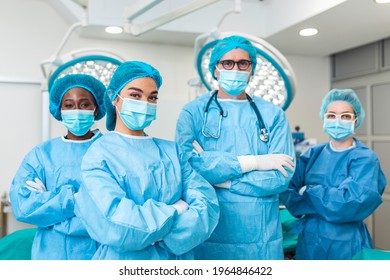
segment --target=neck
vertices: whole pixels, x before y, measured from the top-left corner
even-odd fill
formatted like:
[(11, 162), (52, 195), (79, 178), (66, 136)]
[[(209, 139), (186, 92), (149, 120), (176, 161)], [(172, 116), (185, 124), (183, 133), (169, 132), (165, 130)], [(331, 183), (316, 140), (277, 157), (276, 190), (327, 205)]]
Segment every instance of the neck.
[(81, 136), (77, 136), (68, 131), (67, 135), (65, 137), (66, 139), (79, 141), (91, 139), (94, 135), (94, 134), (90, 129), (86, 134)]
[(336, 141), (332, 139), (331, 140), (332, 145), (335, 149), (340, 150), (346, 149), (352, 146), (353, 144), (353, 138), (352, 136), (342, 141)]
[(230, 95), (223, 91), (223, 89), (219, 87), (218, 92), (218, 98), (227, 99), (241, 100), (246, 99), (246, 95), (245, 91), (236, 96), (234, 96)]
[(123, 122), (118, 122), (118, 118), (117, 121), (114, 131), (119, 132), (123, 134), (134, 136), (143, 136), (145, 135), (144, 130), (132, 130), (127, 127)]

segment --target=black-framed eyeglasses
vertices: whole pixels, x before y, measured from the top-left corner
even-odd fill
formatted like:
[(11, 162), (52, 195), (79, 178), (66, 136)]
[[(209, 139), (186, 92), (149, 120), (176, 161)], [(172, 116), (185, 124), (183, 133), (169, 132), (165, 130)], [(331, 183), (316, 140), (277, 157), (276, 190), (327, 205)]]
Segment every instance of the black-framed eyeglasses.
[(234, 67), (236, 63), (238, 68), (238, 69), (243, 71), (248, 69), (251, 66), (252, 62), (248, 60), (241, 60), (237, 61), (231, 60), (222, 60), (218, 62), (218, 63), (222, 65), (222, 67), (226, 70), (232, 70)]

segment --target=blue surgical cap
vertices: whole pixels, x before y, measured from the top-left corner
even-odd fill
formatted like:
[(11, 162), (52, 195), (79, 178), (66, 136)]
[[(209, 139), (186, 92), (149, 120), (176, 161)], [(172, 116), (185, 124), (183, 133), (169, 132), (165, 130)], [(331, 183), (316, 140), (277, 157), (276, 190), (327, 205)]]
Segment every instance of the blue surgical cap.
[(252, 44), (250, 41), (240, 36), (231, 36), (222, 39), (218, 41), (213, 50), (210, 57), (209, 70), (215, 80), (216, 78), (214, 74), (215, 68), (217, 64), (224, 55), (228, 52), (234, 49), (241, 49), (245, 51), (249, 54), (250, 59), (252, 63), (252, 74), (253, 74), (257, 64), (256, 54), (257, 54), (256, 48)]
[(129, 83), (133, 80), (140, 78), (149, 77), (153, 79), (159, 89), (162, 84), (162, 78), (158, 70), (152, 66), (146, 63), (138, 61), (128, 61), (121, 64), (116, 70), (113, 75), (107, 88), (106, 93), (104, 97), (104, 102), (106, 109), (107, 113), (106, 118), (106, 127), (109, 131), (114, 130), (116, 122), (116, 112), (112, 102), (116, 97), (121, 90)]
[(61, 105), (63, 96), (72, 88), (82, 88), (90, 92), (94, 98), (97, 106), (98, 112), (94, 120), (98, 120), (104, 117), (105, 113), (105, 108), (103, 104), (103, 99), (106, 88), (103, 83), (98, 80), (92, 76), (84, 74), (69, 74), (60, 78), (55, 81), (50, 89), (49, 93), (50, 97), (50, 101), (49, 108), (50, 112), (54, 118), (60, 121), (62, 120), (61, 113)]
[(358, 121), (356, 128), (356, 129), (359, 128), (365, 117), (365, 112), (355, 92), (351, 89), (333, 89), (323, 98), (320, 112), (320, 116), (322, 120), (324, 120), (324, 116), (328, 107), (330, 103), (338, 101), (341, 101), (349, 103), (352, 107), (357, 117), (357, 121)]

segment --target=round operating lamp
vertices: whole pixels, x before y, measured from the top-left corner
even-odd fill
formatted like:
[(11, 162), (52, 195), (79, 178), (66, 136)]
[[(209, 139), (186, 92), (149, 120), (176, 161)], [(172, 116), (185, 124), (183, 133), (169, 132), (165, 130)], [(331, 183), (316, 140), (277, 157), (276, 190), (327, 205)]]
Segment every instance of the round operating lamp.
[(102, 82), (106, 86), (107, 86), (114, 72), (117, 68), (122, 62), (118, 59), (106, 56), (98, 55), (89, 55), (76, 58), (61, 65), (56, 69), (50, 77), (48, 81), (48, 91), (50, 89), (56, 79), (60, 78), (68, 74), (87, 74), (92, 76), (96, 78)]
[[(256, 47), (257, 53), (257, 65), (253, 76), (246, 89), (248, 94), (260, 97), (279, 106), (285, 111), (293, 99), (295, 92), (295, 77), (292, 69), (290, 65), (283, 55), (268, 43), (260, 38), (246, 34), (232, 33), (221, 33), (219, 39), (233, 35), (239, 35), (249, 40)], [(213, 90), (218, 88), (218, 83), (212, 76), (208, 68), (210, 60), (210, 56), (214, 46), (217, 44), (218, 40), (207, 42), (199, 52), (197, 58), (197, 71), (204, 86), (209, 90)]]

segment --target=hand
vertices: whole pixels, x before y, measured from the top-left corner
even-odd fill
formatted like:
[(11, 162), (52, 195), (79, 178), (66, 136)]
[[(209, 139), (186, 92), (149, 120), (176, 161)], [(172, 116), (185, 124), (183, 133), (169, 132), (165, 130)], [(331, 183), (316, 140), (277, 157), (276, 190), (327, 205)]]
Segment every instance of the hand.
[(193, 151), (194, 152), (197, 154), (201, 154), (199, 153), (203, 152), (203, 149), (200, 145), (195, 139), (192, 144), (194, 148)]
[(39, 192), (44, 192), (48, 190), (46, 188), (40, 179), (39, 178), (35, 178), (35, 181), (26, 181), (26, 185), (25, 187), (32, 191)]
[(294, 171), (295, 164), (292, 162), (293, 158), (287, 155), (283, 154), (268, 154), (266, 155), (261, 155), (255, 156), (256, 158), (256, 169), (259, 170), (278, 170), (286, 177), (288, 177), (288, 174), (285, 168), (292, 170), (290, 171)]
[(186, 211), (188, 208), (188, 204), (184, 201), (180, 199), (178, 201), (171, 205), (177, 210), (177, 211), (179, 215)]
[(231, 183), (230, 179), (229, 181), (223, 182), (224, 183), (214, 184), (215, 187), (221, 188), (230, 189)]
[(307, 188), (308, 187), (304, 186), (300, 188), (298, 192), (299, 195), (302, 196), (306, 190)]
[(284, 154), (267, 154), (265, 155), (260, 155), (252, 156), (254, 155), (242, 156), (238, 157), (239, 162), (244, 173), (249, 172), (255, 170), (264, 170), (262, 171), (271, 170), (278, 170), (286, 177), (288, 177), (288, 173), (286, 172), (285, 167), (294, 172), (294, 165), (292, 157)]
[(73, 195), (74, 200), (75, 202), (78, 195), (78, 192), (77, 192), (73, 193)]

